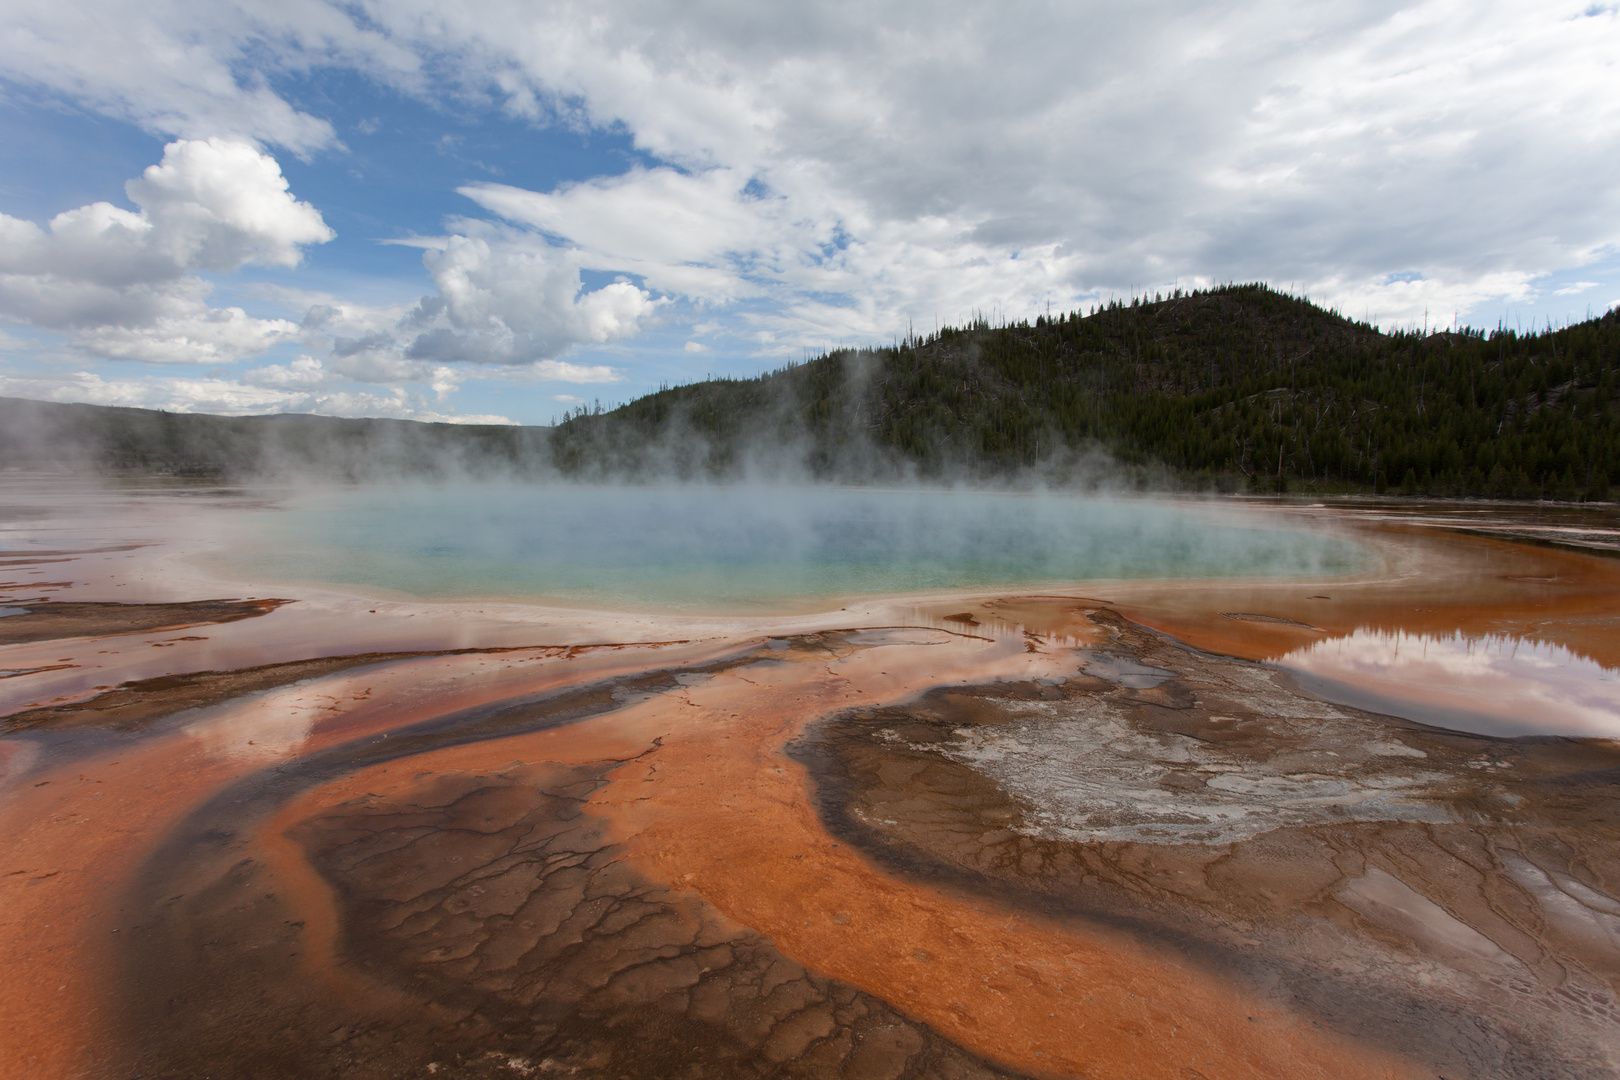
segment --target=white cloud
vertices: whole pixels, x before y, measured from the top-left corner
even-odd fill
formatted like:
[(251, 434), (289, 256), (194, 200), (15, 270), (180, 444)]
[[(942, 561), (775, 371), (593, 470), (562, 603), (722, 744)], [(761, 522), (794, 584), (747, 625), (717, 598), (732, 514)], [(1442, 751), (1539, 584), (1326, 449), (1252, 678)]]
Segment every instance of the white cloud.
[[(473, 365), (497, 365), (503, 378), (519, 382), (612, 383), (624, 379), (612, 366), (555, 360), (554, 355), (582, 342), (603, 342), (635, 332), (640, 317), (658, 305), (642, 289), (616, 282), (590, 293), (581, 289), (577, 267), (568, 262), (569, 256), (533, 238), (496, 238), (494, 242), (453, 237), (423, 242), (426, 261), (439, 270), (442, 291), (411, 304), (372, 306), (347, 303), (328, 295), (275, 290), (280, 302), (306, 307), (297, 335), (311, 353), (320, 353), (319, 379), (332, 384), (343, 379), (384, 386), (428, 382), (440, 397), (453, 391)], [(276, 364), (250, 370), (249, 379), (288, 378)], [(295, 364), (304, 379), (316, 378), (307, 356)], [(457, 257), (448, 270), (438, 261), (446, 251)]]
[(249, 264), (290, 267), (299, 263), (302, 246), (329, 241), (334, 235), (313, 207), (294, 198), (275, 160), (245, 144), (213, 139), (173, 142), (166, 147), (162, 161), (125, 186), (137, 213), (101, 201), (56, 215), (45, 227), (0, 214), (0, 320), (66, 333), (74, 350), (101, 357), (167, 363), (214, 364), (259, 354), (297, 331), (295, 323), (249, 317), (241, 308), (210, 309), (206, 301), (210, 288), (196, 271), (227, 273)]
[(276, 160), (247, 144), (211, 138), (206, 141), (176, 141), (166, 146), (163, 160), (126, 185), (126, 191), (150, 225), (151, 246), (183, 269), (203, 269), (224, 273), (248, 264), (294, 267), (301, 261), (302, 246), (330, 241), (335, 235), (312, 205), (295, 200)]
[(167, 364), (222, 364), (262, 354), (277, 343), (293, 338), (299, 327), (289, 320), (253, 318), (237, 307), (219, 309), (208, 309), (176, 316), (158, 316), (148, 324), (130, 327), (106, 325), (79, 329), (71, 337), (73, 345), (80, 351), (115, 360), (130, 360)]
[(1559, 296), (1576, 295), (1589, 290), (1598, 286), (1600, 282), (1580, 281), (1554, 290), (1554, 294)]
[(529, 369), (530, 376), (537, 381), (557, 381), (579, 384), (610, 383), (622, 381), (624, 377), (613, 368), (603, 365), (580, 365), (562, 361), (545, 360), (534, 363)]
[[(776, 335), (864, 339), (893, 329), (895, 310), (931, 315), (943, 308), (949, 319), (994, 306), (1022, 309), (1033, 297), (1060, 303), (1070, 295), (1064, 277), (1074, 261), (1051, 244), (1011, 251), (975, 240), (973, 227), (935, 217), (909, 222), (836, 219), (821, 225), (795, 211), (785, 196), (753, 193), (746, 178), (722, 168), (697, 176), (654, 168), (596, 182), (566, 186), (548, 194), (489, 184), (464, 187), (461, 192), (516, 225), (540, 231), (569, 246), (582, 268), (639, 274), (652, 288), (705, 304), (768, 299), (772, 309), (749, 317)], [(791, 351), (798, 346), (783, 340), (779, 349)]]
[[(556, 248), (536, 238), (490, 231), (488, 237), (453, 235), (425, 251), (422, 259), (439, 292), (424, 299), (412, 319), (423, 328), (404, 350), (406, 358), (439, 363), (465, 362), (518, 365), (544, 364), (579, 343), (601, 344), (635, 334), (661, 303), (642, 288), (621, 280), (591, 291), (582, 290), (578, 257), (570, 251)], [(574, 379), (588, 369), (554, 361), (547, 369), (570, 381), (607, 381), (605, 369)]]
[[(125, 186), (137, 213), (101, 202), (60, 214), (44, 227), (0, 215), (0, 318), (66, 334), (73, 352), (102, 358), (172, 364), (222, 365), (262, 354), (280, 342), (302, 339), (315, 355), (245, 371), (240, 386), (284, 393), (296, 387), (329, 395), (348, 382), (397, 387), (421, 382), (441, 401), (456, 390), (462, 377), (451, 364), (513, 364), (523, 379), (584, 383), (614, 382), (622, 377), (609, 366), (570, 364), (555, 358), (578, 343), (604, 343), (635, 334), (660, 302), (624, 280), (591, 291), (582, 290), (578, 257), (534, 237), (485, 228), (483, 237), (451, 236), (430, 245), (423, 258), (439, 292), (413, 305), (370, 307), (325, 299), (308, 305), (302, 322), (251, 317), (240, 307), (210, 308), (206, 299), (211, 288), (196, 272), (229, 273), (249, 264), (296, 267), (304, 246), (329, 241), (334, 235), (315, 208), (294, 198), (274, 159), (245, 144), (213, 139), (170, 143), (161, 162)], [(228, 412), (235, 397), (215, 395)]]
[(813, 226), (781, 220), (787, 208), (783, 199), (749, 199), (744, 195), (750, 178), (723, 167), (694, 175), (660, 168), (636, 169), (624, 175), (564, 186), (549, 194), (496, 184), (472, 184), (459, 190), (481, 206), (513, 222), (541, 231), (578, 248), (585, 268), (636, 273), (656, 289), (710, 301), (727, 301), (761, 292), (747, 281), (751, 270), (770, 272), (831, 234), (816, 235)]
[(423, 365), (377, 352), (363, 355), (362, 362), (357, 364), (354, 357), (320, 358), (302, 354), (287, 364), (267, 364), (252, 368), (242, 373), (239, 381), (249, 386), (290, 391), (335, 393), (351, 382), (379, 385), (406, 386), (412, 384), (425, 384), (434, 401), (443, 402), (460, 387), (464, 373), (448, 367)]
[(440, 413), (429, 410), (419, 410), (409, 418), (424, 422), (445, 423), (464, 425), (492, 425), (517, 426), (517, 422), (501, 414), (452, 414)]
[(243, 374), (240, 381), (249, 386), (278, 389), (320, 387), (327, 385), (332, 379), (332, 375), (319, 358), (303, 355), (287, 364), (269, 364), (250, 369)]
[(198, 270), (228, 273), (248, 264), (296, 267), (304, 245), (328, 242), (334, 235), (315, 208), (293, 197), (276, 161), (246, 144), (211, 138), (206, 141), (175, 141), (165, 148), (163, 160), (124, 186), (138, 213), (100, 202), (60, 213), (44, 227), (0, 214), (0, 275), (23, 275), (116, 288), (179, 280)]
[(8, 5), (0, 40), (0, 65), (15, 84), (57, 93), (86, 108), (130, 121), (155, 134), (191, 138), (222, 137), (262, 141), (305, 154), (337, 143), (330, 122), (294, 108), (266, 84), (269, 76), (302, 72), (321, 62), (360, 67), (400, 85), (409, 85), (417, 60), (414, 50), (392, 46), (384, 35), (364, 31), (339, 6), (315, 0), (284, 0), (272, 10), (259, 5), (193, 0), (155, 0), (137, 5), (90, 0), (84, 4), (22, 3)]
[(1371, 321), (1382, 326), (1407, 325), (1449, 326), (1463, 314), (1478, 305), (1497, 300), (1520, 302), (1532, 296), (1535, 275), (1522, 272), (1500, 272), (1462, 280), (1450, 280), (1425, 278), (1409, 280), (1357, 281), (1335, 278), (1300, 284), (1303, 291), (1315, 297), (1330, 297), (1345, 317)]
[[(1320, 6), (1208, 3), (1026, 5), (1019, 17), (971, 5), (798, 5), (792, 15), (760, 20), (729, 6), (671, 9), (636, 3), (581, 9), (393, 7), (379, 19), (396, 41), (455, 52), (468, 79), (486, 78), (518, 113), (577, 110), (592, 123), (623, 123), (642, 147), (680, 165), (565, 185), (547, 193), (485, 183), (462, 189), (483, 208), (579, 250), (582, 267), (635, 274), (656, 290), (706, 303), (763, 300), (752, 321), (775, 338), (888, 335), (904, 324), (999, 307), (1015, 316), (1091, 293), (1128, 293), (1171, 282), (1265, 279), (1295, 286), (1346, 310), (1373, 303), (1388, 321), (1418, 321), (1425, 310), (1524, 298), (1526, 284), (1554, 269), (1585, 264), (1620, 234), (1620, 121), (1610, 58), (1620, 49), (1620, 20), (1583, 17), (1584, 5), (1427, 1)], [(1389, 273), (1418, 267), (1427, 285), (1387, 286)]]

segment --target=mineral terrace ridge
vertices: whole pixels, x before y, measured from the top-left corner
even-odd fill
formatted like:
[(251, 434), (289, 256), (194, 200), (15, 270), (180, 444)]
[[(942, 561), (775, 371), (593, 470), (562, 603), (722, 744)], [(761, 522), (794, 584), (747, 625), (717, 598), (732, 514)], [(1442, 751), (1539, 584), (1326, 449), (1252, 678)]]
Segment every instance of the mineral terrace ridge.
[(143, 515), (107, 516), (47, 485), (9, 490), (0, 644), (0, 1004), (5, 1076), (50, 1078), (213, 1077), (1054, 1077), (1606, 1077), (1620, 1072), (1620, 743), (1559, 735), (1496, 737), (1365, 710), (1319, 696), (1283, 661), (1305, 645), (1366, 631), (1500, 636), (1559, 647), (1611, 673), (1620, 662), (1620, 563), (1597, 552), (1617, 536), (1612, 511), (1266, 503), (1250, 513), (1349, 535), (1378, 555), (1372, 571), (1317, 579), (1086, 582), (1070, 588), (848, 598), (796, 614), (668, 615), (373, 595), (207, 579), (168, 532), (187, 495), (157, 494)]

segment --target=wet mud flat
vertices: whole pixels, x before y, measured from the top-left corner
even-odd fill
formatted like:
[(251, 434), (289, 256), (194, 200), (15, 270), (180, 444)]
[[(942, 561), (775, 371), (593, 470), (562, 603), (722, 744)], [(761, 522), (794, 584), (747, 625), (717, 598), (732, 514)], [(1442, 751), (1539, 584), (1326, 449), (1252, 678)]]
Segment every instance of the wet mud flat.
[(1105, 631), (1105, 643), (1082, 651), (1082, 672), (1066, 680), (939, 689), (903, 706), (849, 711), (816, 723), (792, 750), (815, 778), (817, 804), (829, 830), (896, 874), (1065, 919), (1099, 923), (1176, 950), (1194, 963), (1324, 1027), (1393, 1051), (1432, 1075), (1463, 1077), (1612, 1077), (1620, 1062), (1620, 748), (1608, 741), (1543, 737), (1502, 739), (1438, 729), (1319, 701), (1268, 667), (1199, 652), (1099, 607), (1072, 610)]

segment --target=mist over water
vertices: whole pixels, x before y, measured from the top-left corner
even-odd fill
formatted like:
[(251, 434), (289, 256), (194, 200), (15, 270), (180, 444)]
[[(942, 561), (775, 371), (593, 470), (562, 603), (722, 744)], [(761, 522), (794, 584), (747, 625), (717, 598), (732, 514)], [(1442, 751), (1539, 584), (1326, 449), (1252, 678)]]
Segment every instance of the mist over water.
[(1347, 572), (1365, 564), (1366, 551), (1341, 537), (1256, 523), (1206, 506), (1107, 497), (949, 490), (890, 490), (808, 486), (536, 486), (495, 484), (332, 489), (295, 495), (273, 510), (254, 512), (250, 525), (211, 563), (258, 579), (377, 587), (427, 598), (549, 598), (584, 604), (663, 610), (748, 610), (795, 598), (1070, 583), (1093, 579), (1294, 576)]

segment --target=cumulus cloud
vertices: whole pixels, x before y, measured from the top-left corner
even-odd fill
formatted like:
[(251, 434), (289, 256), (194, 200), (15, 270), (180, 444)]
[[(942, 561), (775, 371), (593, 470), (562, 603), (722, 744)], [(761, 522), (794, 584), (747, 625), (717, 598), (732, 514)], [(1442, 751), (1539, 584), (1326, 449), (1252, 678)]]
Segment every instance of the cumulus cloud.
[(1357, 281), (1333, 278), (1313, 283), (1313, 294), (1330, 296), (1345, 316), (1387, 325), (1392, 322), (1426, 324), (1431, 328), (1452, 323), (1460, 313), (1491, 300), (1523, 301), (1532, 295), (1535, 275), (1520, 270), (1479, 275), (1472, 279), (1390, 278), (1380, 281)]
[(697, 175), (660, 168), (634, 170), (621, 176), (567, 185), (547, 194), (494, 183), (471, 185), (459, 189), (481, 206), (513, 223), (567, 244), (578, 264), (589, 270), (631, 272), (662, 292), (706, 305), (763, 300), (767, 306), (745, 317), (760, 327), (767, 352), (780, 337), (779, 351), (796, 349), (799, 338), (872, 336), (892, 330), (897, 311), (953, 317), (991, 306), (1021, 310), (1035, 299), (1062, 304), (1072, 295), (1064, 276), (1073, 261), (1050, 243), (1010, 251), (976, 239), (972, 225), (933, 216), (905, 223), (807, 212), (800, 202), (764, 187), (757, 178), (719, 167)]
[(113, 360), (134, 360), (157, 364), (223, 364), (258, 355), (295, 334), (298, 325), (285, 319), (262, 319), (249, 316), (239, 307), (158, 316), (146, 324), (134, 326), (102, 325), (75, 330), (71, 340), (78, 350)]
[(282, 302), (308, 305), (297, 333), (307, 349), (322, 354), (325, 376), (379, 384), (431, 381), (442, 387), (462, 377), (451, 366), (494, 366), (514, 381), (621, 382), (623, 375), (608, 365), (575, 363), (558, 358), (576, 345), (605, 343), (636, 334), (663, 302), (628, 281), (616, 281), (591, 291), (583, 287), (577, 253), (553, 247), (545, 239), (467, 223), (479, 236), (458, 234), (408, 242), (423, 250), (423, 262), (437, 290), (410, 305), (365, 306), (330, 297), (276, 290)]
[(114, 288), (178, 279), (198, 269), (226, 273), (247, 265), (297, 266), (303, 245), (328, 242), (334, 235), (314, 207), (293, 197), (276, 161), (245, 143), (211, 139), (204, 141), (179, 140), (166, 146), (162, 161), (125, 185), (126, 193), (140, 211), (131, 212), (102, 201), (59, 214), (44, 227), (0, 214), (0, 273), (54, 278)]
[[(766, 19), (727, 4), (672, 9), (635, 0), (602, 6), (448, 8), (407, 0), (378, 11), (366, 27), (422, 57), (453, 55), (459, 85), (496, 96), (513, 113), (627, 129), (642, 149), (673, 164), (536, 192), (487, 183), (462, 189), (486, 210), (579, 250), (583, 267), (632, 274), (656, 291), (710, 305), (760, 300), (750, 318), (767, 338), (887, 334), (909, 319), (997, 308), (1015, 315), (1095, 294), (1258, 277), (1343, 307), (1375, 307), (1386, 320), (1417, 320), (1425, 307), (1457, 308), (1529, 295), (1548, 271), (1586, 264), (1620, 237), (1620, 117), (1609, 60), (1620, 47), (1620, 18), (1580, 2), (1359, 1), (1304, 9), (1283, 3), (1024, 4), (1013, 11), (966, 5), (808, 3)], [(1388, 275), (1415, 267), (1426, 285), (1390, 284)]]
[[(71, 357), (224, 367), (261, 355), (278, 344), (299, 341), (311, 351), (293, 360), (251, 368), (235, 378), (159, 379), (163, 396), (153, 399), (129, 380), (84, 375), (34, 386), (43, 396), (116, 403), (154, 402), (170, 408), (204, 407), (229, 414), (247, 411), (364, 411), (381, 415), (426, 415), (458, 389), (468, 364), (509, 366), (518, 380), (607, 384), (623, 377), (607, 365), (571, 363), (557, 358), (578, 343), (604, 343), (635, 334), (661, 301), (626, 280), (584, 290), (577, 255), (530, 235), (451, 236), (428, 244), (423, 259), (438, 290), (414, 305), (367, 306), (308, 296), (302, 320), (253, 317), (240, 307), (210, 307), (211, 286), (202, 273), (228, 274), (249, 266), (296, 267), (306, 246), (327, 242), (335, 236), (314, 206), (294, 198), (275, 158), (244, 142), (214, 138), (171, 142), (161, 160), (125, 186), (134, 210), (100, 202), (61, 213), (43, 226), (0, 214), (0, 320), (65, 335)], [(282, 306), (295, 307), (301, 298), (282, 288)], [(388, 387), (383, 393), (356, 389), (355, 384)]]
[(210, 139), (169, 143), (162, 160), (125, 186), (138, 212), (99, 202), (61, 213), (42, 226), (0, 214), (0, 320), (66, 333), (74, 350), (102, 357), (168, 363), (221, 363), (259, 354), (296, 331), (296, 325), (286, 320), (252, 318), (242, 308), (210, 308), (206, 300), (211, 288), (196, 272), (227, 273), (248, 265), (297, 266), (303, 246), (329, 241), (334, 235), (313, 207), (294, 198), (275, 160), (244, 143)]
[(312, 205), (294, 199), (275, 159), (246, 144), (211, 138), (206, 141), (177, 141), (166, 146), (163, 160), (126, 185), (126, 192), (149, 224), (150, 248), (181, 268), (229, 272), (249, 263), (288, 267), (298, 265), (303, 245), (328, 242), (335, 236)]
[(571, 253), (517, 237), (500, 237), (493, 242), (480, 237), (453, 235), (425, 251), (422, 259), (436, 286), (437, 296), (425, 298), (418, 312), (419, 322), (430, 325), (414, 338), (404, 352), (409, 359), (445, 362), (528, 364), (552, 359), (579, 343), (601, 344), (635, 334), (660, 302), (629, 281), (617, 281), (591, 291), (582, 290), (578, 261)]

